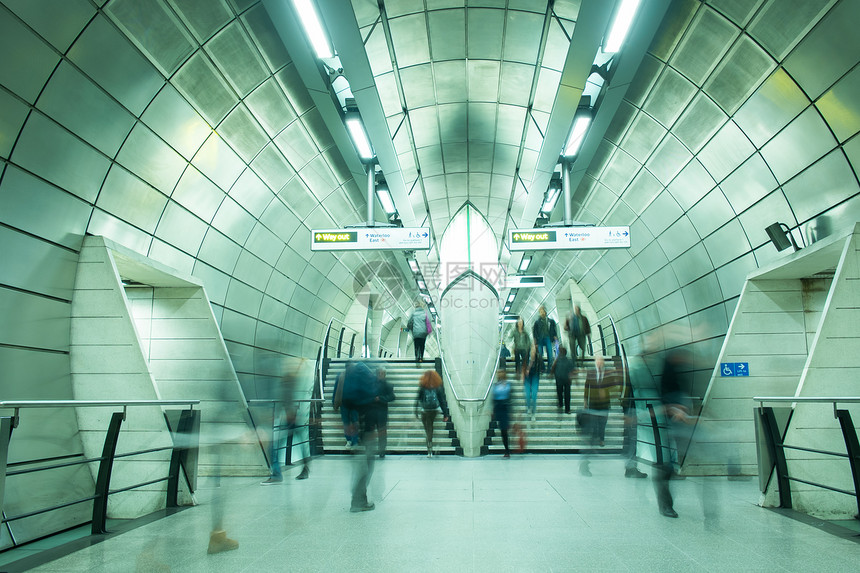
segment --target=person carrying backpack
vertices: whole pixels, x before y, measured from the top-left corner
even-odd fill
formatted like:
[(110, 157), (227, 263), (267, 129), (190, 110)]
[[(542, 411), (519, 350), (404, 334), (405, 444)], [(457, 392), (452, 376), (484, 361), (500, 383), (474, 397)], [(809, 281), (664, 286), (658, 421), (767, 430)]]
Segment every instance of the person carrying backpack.
[(343, 376), (339, 381), (340, 390), (336, 391), (333, 403), (335, 407), (347, 408), (357, 412), (360, 441), (363, 446), (363, 451), (354, 456), (356, 468), (354, 474), (350, 512), (360, 512), (373, 510), (375, 505), (367, 499), (367, 489), (373, 469), (373, 463), (377, 447), (374, 420), (371, 410), (377, 396), (377, 375), (371, 371), (364, 362), (350, 361), (346, 366)]
[(416, 415), (422, 422), (425, 432), (427, 447), (427, 458), (433, 457), (433, 424), (439, 412), (443, 413), (443, 423), (448, 421), (447, 413), (448, 409), (441, 377), (435, 370), (428, 370), (423, 373), (419, 382), (419, 389), (415, 406)]

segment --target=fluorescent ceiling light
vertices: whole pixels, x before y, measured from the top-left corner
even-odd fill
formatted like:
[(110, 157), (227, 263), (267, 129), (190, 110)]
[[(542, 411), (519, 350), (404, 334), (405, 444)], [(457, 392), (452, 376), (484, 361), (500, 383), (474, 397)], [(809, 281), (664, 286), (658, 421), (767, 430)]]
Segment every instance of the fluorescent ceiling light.
[(428, 305), (432, 305), (432, 299), (429, 294), (422, 294), (422, 297)]
[(377, 195), (382, 206), (386, 213), (390, 216), (396, 213), (396, 209), (393, 202), (390, 192), (387, 188), (383, 187), (377, 187)]
[(418, 273), (420, 270), (420, 268), (416, 260), (412, 259), (408, 259), (408, 263), (410, 268), (414, 273)]
[(423, 280), (419, 279), (416, 281), (418, 286), (422, 291), (426, 291), (427, 289), (426, 284)]
[(622, 0), (618, 9), (610, 30), (605, 39), (603, 49), (603, 53), (614, 53), (620, 50), (621, 46), (625, 40), (641, 0)]
[(550, 213), (554, 208), (560, 194), (560, 189), (556, 188), (551, 188), (542, 206), (541, 207), (540, 211), (544, 213)]
[(532, 261), (532, 257), (524, 257), (521, 262), (518, 270), (519, 272), (523, 272), (527, 270), (530, 265)]
[(506, 313), (508, 313), (510, 311), (511, 305), (509, 304), (507, 304), (504, 308), (503, 312)]
[(330, 58), (334, 55), (326, 34), (323, 28), (321, 20), (312, 0), (293, 0), (293, 6), (298, 15), (306, 35), (312, 46), (318, 58)]
[(563, 155), (566, 157), (573, 157), (578, 153), (591, 122), (591, 116), (582, 114), (584, 115), (577, 115), (569, 138), (564, 150)]
[(373, 158), (374, 156), (370, 143), (360, 118), (356, 113), (345, 117), (345, 123), (353, 143), (362, 159), (368, 160)]
[(517, 293), (513, 292), (509, 294), (507, 301), (508, 303), (512, 303), (514, 300), (516, 296), (516, 294)]

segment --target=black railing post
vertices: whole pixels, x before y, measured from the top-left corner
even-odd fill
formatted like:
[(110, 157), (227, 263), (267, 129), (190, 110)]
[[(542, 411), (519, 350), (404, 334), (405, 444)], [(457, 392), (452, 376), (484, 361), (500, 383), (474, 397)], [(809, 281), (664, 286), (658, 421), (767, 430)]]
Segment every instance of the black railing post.
[(336, 356), (334, 357), (339, 358), (340, 358), (342, 353), (342, 345), (345, 332), (345, 327), (342, 327), (340, 331), (337, 349)]
[(655, 453), (655, 461), (658, 466), (663, 466), (663, 454), (658, 421), (653, 405), (650, 403), (646, 403), (646, 406), (649, 412), (654, 439)]
[(294, 423), (287, 425), (287, 436), (285, 450), (285, 466), (289, 466), (292, 465), (291, 461), (292, 457), (292, 453), (294, 437), (296, 427), (294, 418)]
[(356, 334), (358, 333), (353, 333), (350, 343), (350, 349), (349, 356), (350, 358), (354, 357), (355, 347), (355, 342)]
[(858, 515), (860, 515), (860, 443), (858, 439), (850, 413), (846, 410), (837, 410), (835, 414), (840, 423), (845, 443), (848, 456), (854, 484), (854, 491), (858, 509)]
[(13, 417), (0, 417), (0, 512), (2, 512), (5, 498), (5, 488), (6, 472), (8, 460), (8, 451), (13, 425)]
[(93, 505), (92, 534), (106, 534), (106, 519), (110, 481), (115, 452), (119, 433), (124, 416), (124, 412), (113, 412), (106, 435), (97, 478)]
[(606, 356), (606, 344), (603, 330), (602, 325), (598, 324), (597, 326), (600, 338), (601, 344), (601, 352), (603, 356)]
[(779, 490), (780, 507), (788, 509), (792, 508), (791, 492), (786, 459), (778, 425), (772, 408), (761, 406), (757, 411), (764, 432), (764, 436), (767, 447), (772, 460), (774, 461), (777, 480), (777, 486)]
[(167, 486), (167, 507), (178, 507), (178, 495), (181, 472), (181, 466), (185, 464), (189, 448), (194, 417), (198, 412), (190, 409), (181, 411), (176, 431), (174, 435), (174, 447), (171, 454)]

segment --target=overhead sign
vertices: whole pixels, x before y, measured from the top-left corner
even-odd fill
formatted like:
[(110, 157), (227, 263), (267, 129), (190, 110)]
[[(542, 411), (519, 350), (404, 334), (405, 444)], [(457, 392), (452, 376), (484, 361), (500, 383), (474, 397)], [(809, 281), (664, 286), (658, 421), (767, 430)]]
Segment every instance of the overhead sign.
[(728, 377), (749, 376), (749, 364), (745, 362), (734, 362), (730, 363), (720, 363), (720, 369), (721, 377)]
[(630, 248), (630, 234), (628, 225), (617, 227), (565, 227), (513, 230), (509, 231), (509, 247), (511, 251), (549, 250), (566, 249), (589, 249)]
[(544, 286), (544, 276), (539, 276), (507, 275), (505, 278), (505, 288), (531, 288)]
[(311, 251), (372, 250), (426, 250), (430, 248), (430, 235), (429, 228), (373, 227), (359, 228), (320, 230), (311, 230)]

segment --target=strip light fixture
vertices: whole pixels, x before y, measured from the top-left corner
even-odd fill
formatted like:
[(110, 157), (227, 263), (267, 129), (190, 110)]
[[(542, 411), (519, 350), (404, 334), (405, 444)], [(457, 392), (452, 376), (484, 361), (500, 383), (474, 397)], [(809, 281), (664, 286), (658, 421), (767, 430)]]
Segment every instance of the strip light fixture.
[(318, 58), (322, 59), (331, 58), (334, 56), (333, 50), (324, 29), (318, 12), (312, 0), (292, 0), (294, 8), (298, 15), (306, 35), (312, 46)]
[(586, 113), (583, 112), (576, 115), (572, 129), (563, 153), (563, 157), (572, 157), (576, 156), (583, 142), (592, 120), (590, 112)]
[(368, 161), (374, 158), (374, 153), (364, 127), (360, 116), (357, 111), (348, 111), (345, 116), (345, 123), (351, 139), (361, 159)]
[(627, 36), (640, 3), (640, 0), (621, 0), (609, 32), (604, 39), (604, 44), (602, 49), (604, 53), (615, 53), (619, 51)]

